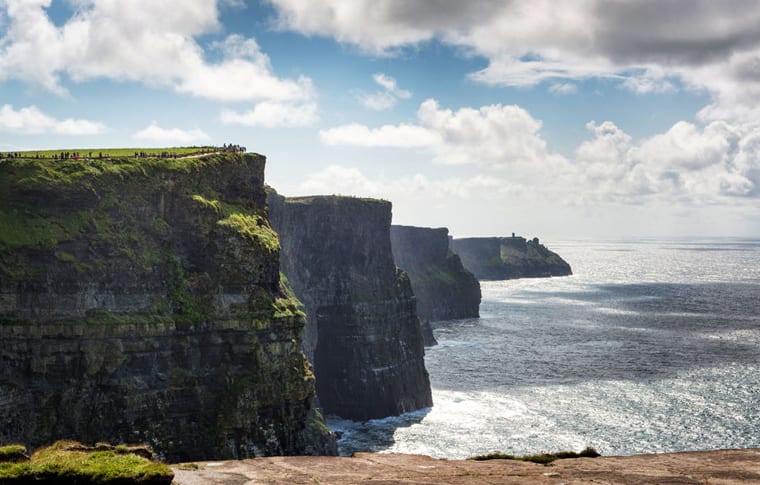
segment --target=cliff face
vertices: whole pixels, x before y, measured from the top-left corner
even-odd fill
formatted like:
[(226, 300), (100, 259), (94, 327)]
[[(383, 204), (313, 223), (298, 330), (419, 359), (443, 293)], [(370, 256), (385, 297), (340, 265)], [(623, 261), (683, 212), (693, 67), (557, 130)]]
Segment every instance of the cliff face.
[(570, 265), (557, 254), (551, 251), (541, 244), (537, 238), (528, 241), (523, 237), (494, 237), (451, 239), (451, 248), (459, 255), (464, 266), (480, 280), (497, 280), (532, 277), (565, 276), (572, 274)]
[(269, 197), (269, 208), (273, 227), (280, 235), (282, 245), (281, 268), (306, 309), (307, 319), (304, 349), (313, 359), (318, 397), (324, 412), (351, 419), (362, 420), (400, 414), (432, 405), (428, 376), (424, 366), (424, 349), (412, 291), (406, 274), (396, 268), (392, 258), (389, 233), (392, 204), (382, 201), (342, 197), (285, 198), (272, 192)]
[(23, 442), (36, 446), (61, 438), (96, 441), (148, 443), (168, 460), (212, 459), (328, 451), (333, 448), (321, 418), (311, 410), (315, 381), (300, 345), (305, 320), (296, 300), (288, 296), (279, 279), (279, 243), (265, 216), (264, 156), (228, 154), (181, 160), (1, 161), (0, 171), (0, 442)]
[(464, 268), (458, 256), (449, 250), (448, 228), (427, 228), (393, 225), (391, 229), (391, 241), (394, 259), (397, 265), (408, 273), (417, 302), (417, 312), (421, 320), (430, 321), (478, 317), (481, 297), (480, 286), (475, 276)]

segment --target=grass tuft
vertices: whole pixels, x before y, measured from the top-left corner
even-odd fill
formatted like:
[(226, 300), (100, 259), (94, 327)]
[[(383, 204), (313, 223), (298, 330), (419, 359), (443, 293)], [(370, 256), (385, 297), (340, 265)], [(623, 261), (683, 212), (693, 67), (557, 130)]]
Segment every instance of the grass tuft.
[(3, 463), (27, 461), (29, 458), (26, 453), (26, 448), (24, 445), (14, 444), (12, 445), (0, 446), (0, 463)]
[(167, 465), (154, 462), (132, 453), (127, 453), (120, 447), (97, 451), (93, 451), (77, 443), (61, 441), (34, 453), (29, 461), (18, 463), (0, 463), (0, 483), (7, 484), (38, 483), (66, 483), (107, 485), (114, 484), (170, 484), (173, 479), (173, 472)]
[(588, 447), (579, 453), (570, 451), (565, 451), (554, 453), (548, 453), (532, 455), (516, 456), (497, 452), (484, 455), (479, 455), (468, 458), (469, 460), (482, 461), (498, 459), (522, 461), (530, 462), (547, 465), (559, 459), (580, 458), (582, 457), (593, 458), (601, 456), (594, 448)]

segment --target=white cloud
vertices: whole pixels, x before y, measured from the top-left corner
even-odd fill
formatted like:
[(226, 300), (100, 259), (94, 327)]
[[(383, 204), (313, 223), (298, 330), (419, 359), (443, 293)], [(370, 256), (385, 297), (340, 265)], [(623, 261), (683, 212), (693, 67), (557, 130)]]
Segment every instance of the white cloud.
[[(481, 174), (498, 183), (489, 188), (489, 196), (519, 193), (562, 204), (626, 203), (635, 204), (656, 201), (678, 205), (735, 204), (739, 198), (760, 198), (760, 123), (731, 123), (715, 121), (702, 126), (679, 121), (667, 131), (637, 142), (612, 122), (589, 122), (586, 126), (592, 137), (579, 145), (570, 159), (550, 151), (540, 133), (541, 123), (519, 106), (492, 105), (454, 110), (441, 108), (435, 100), (426, 100), (418, 109), (418, 124), (385, 125), (375, 129), (353, 123), (320, 132), (324, 144), (413, 149), (430, 155), (431, 160), (448, 165), (477, 166)], [(425, 179), (416, 185), (405, 181), (404, 189), (440, 192), (447, 186), (450, 194), (462, 194), (460, 185)], [(360, 187), (370, 187), (368, 183), (360, 182), (354, 173), (348, 180)], [(395, 181), (393, 187), (401, 186), (401, 181)]]
[(375, 83), (382, 87), (382, 90), (371, 94), (360, 93), (359, 98), (360, 102), (368, 109), (380, 111), (389, 109), (396, 105), (398, 99), (407, 99), (411, 97), (412, 93), (407, 90), (399, 88), (395, 79), (382, 73), (377, 73), (372, 76)]
[(418, 110), (418, 124), (387, 125), (374, 129), (355, 123), (320, 131), (322, 142), (329, 145), (351, 145), (372, 147), (423, 148), (432, 152), (434, 162), (458, 165), (475, 164), (489, 168), (535, 164), (548, 167), (557, 163), (562, 163), (562, 158), (548, 152), (545, 141), (540, 135), (541, 122), (533, 118), (526, 110), (514, 105), (490, 105), (477, 108), (462, 108), (456, 111), (441, 108), (434, 99), (423, 101)]
[(642, 94), (668, 92), (679, 88), (679, 80), (690, 87), (709, 90), (715, 102), (701, 114), (705, 120), (741, 118), (747, 120), (760, 116), (757, 106), (760, 101), (760, 4), (755, 0), (698, 0), (601, 2), (596, 0), (571, 0), (560, 2), (548, 0), (479, 0), (468, 2), (429, 0), (371, 0), (306, 2), (299, 0), (269, 0), (278, 11), (278, 26), (310, 35), (323, 35), (354, 45), (371, 54), (390, 55), (401, 49), (434, 39), (487, 58), (489, 66), (470, 75), (473, 80), (496, 85), (528, 86), (543, 82), (559, 85), (573, 81), (597, 77), (616, 80), (624, 87)]
[(301, 104), (285, 103), (281, 103), (269, 101), (264, 101), (257, 104), (250, 110), (241, 113), (236, 111), (228, 110), (223, 111), (221, 115), (221, 122), (231, 124), (239, 124), (249, 126), (276, 127), (295, 127), (312, 125), (318, 120), (316, 104), (312, 103)]
[(382, 73), (377, 73), (373, 75), (373, 79), (376, 83), (382, 87), (388, 92), (399, 98), (404, 99), (411, 97), (411, 93), (410, 91), (399, 88), (395, 79)]
[(162, 128), (154, 120), (145, 128), (135, 133), (133, 137), (138, 140), (161, 144), (186, 144), (205, 141), (210, 138), (206, 133), (199, 129), (185, 130), (177, 128)]
[(690, 123), (678, 122), (667, 131), (644, 140), (637, 144), (631, 143), (631, 137), (609, 121), (598, 125), (592, 121), (587, 126), (595, 138), (581, 144), (576, 151), (576, 164), (579, 171), (579, 187), (583, 187), (588, 198), (638, 203), (652, 199), (690, 204), (734, 204), (736, 197), (760, 197), (760, 158), (756, 150), (760, 142), (760, 124), (730, 124), (718, 121), (700, 127)]
[(549, 89), (550, 93), (563, 95), (568, 94), (573, 94), (577, 92), (577, 86), (572, 83), (566, 82), (564, 83), (555, 83), (550, 85)]
[(359, 94), (359, 100), (364, 107), (370, 110), (381, 111), (389, 109), (395, 106), (397, 102), (397, 98), (389, 92), (382, 91), (370, 94)]
[(440, 138), (436, 133), (421, 126), (405, 124), (395, 125), (385, 125), (379, 128), (371, 129), (363, 125), (354, 123), (320, 131), (320, 137), (323, 143), (330, 145), (351, 145), (369, 147), (397, 147), (401, 148), (430, 147), (435, 146), (440, 143)]
[(211, 63), (195, 38), (221, 30), (217, 0), (177, 0), (171, 1), (135, 0), (128, 2), (117, 2), (110, 0), (72, 0), (76, 13), (61, 26), (54, 25), (44, 9), (50, 5), (50, 0), (6, 0), (5, 7), (9, 27), (0, 40), (0, 80), (15, 79), (61, 94), (67, 93), (61, 78), (67, 76), (76, 82), (101, 78), (136, 81), (169, 87), (179, 92), (222, 101), (303, 100), (313, 97), (313, 86), (309, 78), (283, 79), (273, 73), (268, 57), (262, 52), (255, 40), (231, 34), (212, 48), (221, 58)]
[(25, 107), (15, 111), (12, 105), (6, 104), (0, 107), (0, 131), (18, 134), (34, 134), (53, 133), (67, 135), (92, 135), (104, 132), (106, 128), (102, 123), (81, 119), (69, 119), (59, 120), (44, 113), (34, 106)]
[(297, 188), (300, 194), (334, 194), (360, 196), (371, 196), (389, 199), (393, 201), (403, 198), (435, 199), (439, 200), (455, 198), (465, 200), (485, 190), (495, 191), (504, 187), (503, 182), (493, 176), (479, 175), (468, 177), (454, 177), (434, 179), (419, 173), (388, 180), (384, 178), (374, 179), (367, 176), (359, 168), (331, 165), (324, 169), (307, 175), (305, 179)]

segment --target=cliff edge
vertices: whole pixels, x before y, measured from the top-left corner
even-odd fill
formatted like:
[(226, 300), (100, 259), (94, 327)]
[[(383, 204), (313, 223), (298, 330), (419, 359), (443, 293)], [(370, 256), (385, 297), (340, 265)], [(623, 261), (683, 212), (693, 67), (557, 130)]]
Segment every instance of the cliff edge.
[(84, 441), (138, 442), (150, 444), (165, 460), (188, 460), (330, 452), (335, 445), (321, 418), (310, 407), (315, 393), (313, 373), (300, 347), (305, 320), (299, 304), (281, 285), (279, 269), (279, 242), (265, 215), (264, 157), (256, 154), (222, 154), (190, 159), (0, 160), (0, 438), (0, 442), (25, 442), (34, 447), (63, 438)]
[(538, 237), (530, 240), (514, 235), (510, 237), (492, 237), (451, 239), (451, 248), (459, 255), (464, 266), (480, 280), (497, 280), (572, 275), (571, 266), (557, 254), (551, 251), (539, 242)]
[(273, 228), (279, 233), (282, 246), (281, 267), (295, 293), (305, 306), (307, 317), (304, 350), (313, 359), (318, 399), (325, 412), (350, 419), (363, 420), (400, 414), (432, 405), (431, 389), (424, 363), (424, 348), (409, 278), (394, 265), (390, 243), (391, 204), (385, 201), (333, 196), (286, 198), (270, 191), (269, 208)]
[(480, 286), (475, 276), (464, 268), (458, 255), (449, 249), (449, 237), (447, 228), (426, 228), (409, 226), (393, 225), (391, 229), (391, 243), (395, 264), (408, 273), (417, 302), (417, 314), (423, 322), (478, 317), (481, 298)]

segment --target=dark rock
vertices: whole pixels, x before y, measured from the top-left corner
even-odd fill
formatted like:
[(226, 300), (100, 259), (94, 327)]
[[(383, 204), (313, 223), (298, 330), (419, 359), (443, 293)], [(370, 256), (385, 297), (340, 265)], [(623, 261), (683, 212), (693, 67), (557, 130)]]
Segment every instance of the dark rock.
[(551, 251), (539, 242), (538, 237), (528, 242), (525, 238), (513, 235), (512, 237), (491, 237), (451, 239), (451, 247), (460, 257), (463, 265), (480, 280), (499, 280), (519, 278), (525, 278), (559, 276), (572, 275), (571, 266), (557, 254)]
[(391, 204), (385, 201), (333, 196), (320, 197), (284, 198), (271, 191), (269, 195), (270, 217), (274, 228), (279, 232), (282, 244), (281, 269), (306, 308), (307, 318), (304, 346), (306, 354), (313, 357), (318, 398), (325, 412), (350, 419), (361, 420), (394, 415), (430, 406), (432, 401), (428, 375), (424, 366), (424, 349), (412, 291), (406, 274), (397, 269), (393, 261), (390, 243)]
[[(309, 426), (315, 379), (300, 346), (305, 320), (296, 300), (289, 298), (279, 279), (279, 242), (265, 217), (264, 157), (253, 154), (225, 154), (185, 160), (3, 161), (0, 165), (0, 401), (0, 441), (22, 441), (34, 447), (63, 438), (88, 442), (147, 443), (163, 458), (175, 461), (292, 454), (314, 451), (314, 426)], [(332, 435), (322, 432), (323, 449), (335, 449)]]
[[(391, 229), (391, 240), (394, 258), (397, 265), (408, 273), (417, 302), (418, 315), (423, 322), (478, 317), (481, 297), (480, 286), (475, 276), (464, 268), (459, 257), (449, 249), (448, 228), (427, 228), (393, 225)], [(429, 332), (428, 340), (433, 337), (429, 324), (423, 327), (423, 334)]]

